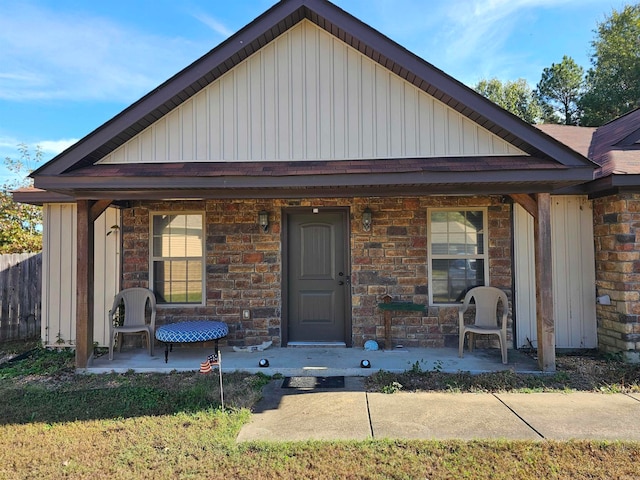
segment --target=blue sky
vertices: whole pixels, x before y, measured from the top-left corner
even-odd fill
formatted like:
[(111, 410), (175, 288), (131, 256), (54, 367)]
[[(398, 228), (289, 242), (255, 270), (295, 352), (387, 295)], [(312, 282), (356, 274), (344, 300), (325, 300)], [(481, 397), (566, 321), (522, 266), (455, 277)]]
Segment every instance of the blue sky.
[[(18, 158), (17, 144), (41, 145), (46, 161), (90, 132), (174, 74), (210, 50), (277, 2), (270, 0), (0, 0), (0, 159), (7, 157)], [(496, 77), (503, 81), (525, 78), (533, 89), (543, 69), (569, 55), (586, 70), (590, 64), (591, 43), (596, 27), (613, 11), (636, 2), (615, 0), (333, 0), (336, 4), (465, 84), (472, 86), (481, 79)], [(0, 184), (8, 174), (0, 167)]]

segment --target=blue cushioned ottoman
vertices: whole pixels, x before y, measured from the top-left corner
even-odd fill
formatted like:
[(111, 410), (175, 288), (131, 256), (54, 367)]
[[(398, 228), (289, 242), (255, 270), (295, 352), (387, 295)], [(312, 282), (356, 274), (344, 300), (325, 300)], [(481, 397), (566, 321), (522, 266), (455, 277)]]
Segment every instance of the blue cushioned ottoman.
[(164, 325), (160, 326), (155, 333), (156, 339), (165, 343), (165, 363), (168, 363), (168, 354), (172, 349), (173, 343), (182, 343), (203, 342), (215, 340), (216, 355), (218, 350), (218, 339), (228, 336), (228, 326), (225, 322), (215, 321), (202, 320), (198, 321), (187, 321)]

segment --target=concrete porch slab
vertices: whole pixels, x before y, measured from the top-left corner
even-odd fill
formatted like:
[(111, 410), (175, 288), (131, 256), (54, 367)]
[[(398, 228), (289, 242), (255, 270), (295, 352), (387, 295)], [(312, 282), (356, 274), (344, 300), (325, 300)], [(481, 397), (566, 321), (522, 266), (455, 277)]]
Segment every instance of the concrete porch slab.
[[(465, 353), (463, 358), (458, 358), (457, 349), (449, 348), (430, 349), (426, 348), (406, 348), (389, 351), (366, 351), (361, 348), (300, 347), (290, 348), (271, 347), (261, 352), (236, 352), (228, 347), (221, 347), (223, 371), (241, 371), (255, 374), (259, 372), (268, 375), (281, 374), (285, 376), (367, 376), (381, 370), (399, 373), (417, 366), (424, 371), (438, 370), (445, 372), (468, 371), (474, 373), (511, 370), (522, 373), (529, 372), (539, 373), (536, 360), (521, 352), (510, 349), (508, 365), (502, 365), (498, 349), (476, 350)], [(166, 364), (162, 348), (156, 348), (154, 357), (149, 356), (145, 349), (139, 348), (124, 349), (121, 353), (114, 352), (114, 359), (110, 362), (106, 354), (92, 359), (86, 371), (90, 373), (126, 372), (130, 370), (141, 372), (195, 371), (213, 350), (195, 346), (175, 345)], [(258, 363), (263, 357), (269, 361), (269, 368), (259, 368)], [(371, 368), (359, 368), (362, 359), (370, 360)]]

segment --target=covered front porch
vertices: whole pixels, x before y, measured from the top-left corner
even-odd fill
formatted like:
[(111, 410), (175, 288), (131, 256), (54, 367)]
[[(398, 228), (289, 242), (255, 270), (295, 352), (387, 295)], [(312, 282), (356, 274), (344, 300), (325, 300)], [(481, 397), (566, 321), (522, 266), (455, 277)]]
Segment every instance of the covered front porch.
[[(501, 364), (500, 349), (475, 349), (472, 353), (465, 349), (463, 358), (459, 358), (456, 348), (398, 348), (391, 350), (366, 351), (362, 348), (316, 347), (292, 347), (286, 348), (272, 347), (263, 351), (238, 352), (227, 346), (221, 347), (222, 367), (223, 372), (241, 371), (256, 374), (292, 376), (367, 376), (382, 370), (395, 373), (399, 373), (419, 367), (422, 371), (459, 372), (483, 373), (509, 370), (519, 373), (540, 373), (536, 358), (522, 351), (509, 350), (508, 365)], [(129, 372), (127, 371), (169, 373), (175, 371), (197, 371), (210, 354), (215, 350), (211, 347), (174, 345), (166, 364), (162, 350), (159, 345), (153, 357), (143, 348), (124, 348), (122, 352), (115, 354), (113, 361), (109, 361), (107, 354), (93, 357), (89, 365), (78, 370), (87, 373)], [(365, 359), (370, 361), (371, 368), (360, 368), (360, 362)], [(268, 359), (269, 367), (258, 367), (259, 359)]]

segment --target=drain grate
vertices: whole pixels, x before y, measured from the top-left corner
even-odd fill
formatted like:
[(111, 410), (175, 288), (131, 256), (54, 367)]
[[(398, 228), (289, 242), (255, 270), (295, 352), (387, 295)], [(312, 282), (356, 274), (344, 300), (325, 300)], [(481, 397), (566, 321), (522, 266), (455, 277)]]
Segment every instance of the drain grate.
[(344, 388), (345, 384), (344, 376), (319, 377), (307, 376), (296, 376), (292, 377), (285, 377), (281, 388), (310, 389), (335, 388)]

